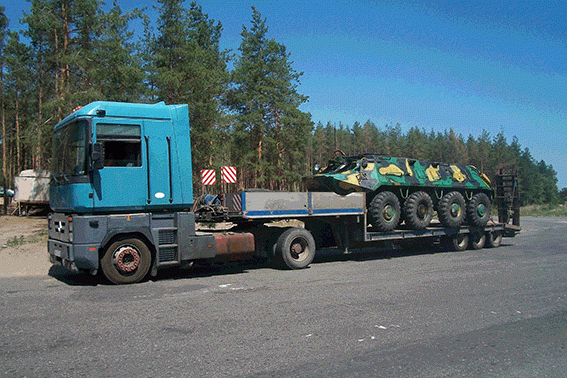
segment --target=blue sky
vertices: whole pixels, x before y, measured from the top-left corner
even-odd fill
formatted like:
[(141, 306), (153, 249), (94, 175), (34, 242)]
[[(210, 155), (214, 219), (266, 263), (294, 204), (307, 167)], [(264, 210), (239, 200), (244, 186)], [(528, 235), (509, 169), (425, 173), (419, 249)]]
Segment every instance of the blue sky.
[[(267, 22), (270, 37), (287, 46), (295, 70), (303, 72), (299, 93), (309, 96), (309, 102), (301, 107), (312, 114), (314, 122), (350, 124), (370, 120), (379, 126), (389, 123), (400, 123), (405, 131), (414, 125), (425, 130), (443, 131), (451, 128), (467, 137), (470, 133), (477, 138), (484, 128), (493, 136), (502, 130), (509, 142), (517, 135), (523, 148), (529, 148), (534, 158), (553, 165), (558, 174), (559, 189), (567, 186), (567, 1), (482, 0), (456, 1), (402, 0), (396, 1), (334, 1), (200, 0), (203, 11), (223, 24), (222, 47), (237, 53), (242, 25), (250, 26), (252, 4), (256, 6)], [(29, 6), (29, 2), (0, 0), (0, 5), (5, 5), (11, 29), (18, 29), (17, 20)], [(151, 16), (153, 0), (117, 0), (123, 11), (146, 6)]]

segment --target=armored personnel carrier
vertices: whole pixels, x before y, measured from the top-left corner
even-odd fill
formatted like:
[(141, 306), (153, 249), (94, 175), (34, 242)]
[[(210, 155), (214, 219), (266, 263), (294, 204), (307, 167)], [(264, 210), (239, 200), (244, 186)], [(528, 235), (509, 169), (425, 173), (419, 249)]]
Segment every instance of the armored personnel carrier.
[(403, 221), (411, 229), (422, 229), (427, 228), (436, 210), (440, 222), (446, 227), (460, 227), (465, 221), (472, 226), (484, 227), (490, 218), (491, 205), (494, 195), (488, 177), (472, 166), (424, 161), (407, 158), (383, 156), (371, 154), (348, 156), (341, 154), (328, 162), (327, 166), (317, 170), (314, 175), (306, 180), (308, 191), (330, 191), (343, 195), (355, 192), (366, 192), (368, 216), (371, 224), (379, 231), (388, 232), (393, 230)]

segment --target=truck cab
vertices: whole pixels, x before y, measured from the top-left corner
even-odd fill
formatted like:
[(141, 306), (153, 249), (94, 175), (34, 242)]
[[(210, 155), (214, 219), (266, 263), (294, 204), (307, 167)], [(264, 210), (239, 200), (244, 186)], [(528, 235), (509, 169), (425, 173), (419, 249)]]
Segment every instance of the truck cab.
[(154, 209), (175, 209), (191, 206), (193, 199), (192, 180), (182, 180), (181, 177), (190, 178), (192, 173), (188, 114), (187, 105), (166, 106), (163, 102), (153, 105), (105, 102), (95, 102), (77, 110), (55, 126), (53, 142), (52, 178), (50, 193), (52, 209), (57, 212), (90, 213), (101, 213), (119, 211), (150, 211)]
[(77, 110), (57, 124), (54, 129), (52, 166), (50, 190), (50, 206), (54, 212), (49, 217), (49, 230), (48, 249), (52, 263), (61, 265), (73, 271), (85, 271), (95, 274), (101, 269), (108, 279), (116, 283), (136, 282), (145, 277), (149, 270), (179, 264), (184, 260), (211, 258), (216, 254), (213, 235), (196, 235), (194, 214), (188, 212), (193, 202), (191, 148), (187, 105), (166, 105), (162, 102), (154, 105), (110, 102), (94, 102)]

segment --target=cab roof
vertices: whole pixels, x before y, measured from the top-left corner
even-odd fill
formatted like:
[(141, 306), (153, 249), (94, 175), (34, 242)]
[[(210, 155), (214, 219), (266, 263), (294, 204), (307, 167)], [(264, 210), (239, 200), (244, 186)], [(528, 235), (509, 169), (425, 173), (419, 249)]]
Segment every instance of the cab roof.
[(125, 103), (121, 102), (95, 101), (78, 109), (58, 123), (53, 127), (56, 129), (78, 118), (96, 117), (145, 119), (155, 119), (168, 120), (172, 119), (173, 110), (182, 107), (187, 107), (187, 105), (166, 105), (164, 101), (154, 104)]

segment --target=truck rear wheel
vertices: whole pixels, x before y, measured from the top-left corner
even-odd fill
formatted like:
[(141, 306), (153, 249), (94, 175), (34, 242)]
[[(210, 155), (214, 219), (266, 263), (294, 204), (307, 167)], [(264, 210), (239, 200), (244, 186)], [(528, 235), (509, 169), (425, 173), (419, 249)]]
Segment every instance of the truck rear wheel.
[(418, 191), (411, 194), (404, 203), (403, 209), (406, 223), (413, 229), (423, 229), (427, 227), (431, 221), (433, 209), (433, 203), (430, 196), (426, 192)]
[(127, 284), (136, 283), (142, 280), (148, 273), (151, 263), (151, 254), (145, 243), (136, 238), (119, 239), (112, 243), (106, 250), (101, 260), (101, 264), (102, 270), (106, 278), (113, 283), (118, 284)]
[(492, 248), (499, 247), (502, 241), (503, 236), (501, 231), (491, 231), (493, 232), (488, 232), (486, 235), (486, 244), (488, 248)]
[(443, 226), (448, 227), (459, 227), (463, 223), (465, 215), (465, 202), (464, 198), (460, 193), (456, 191), (452, 191), (443, 196), (439, 204), (438, 213), (439, 219)]
[(395, 194), (389, 191), (385, 191), (377, 194), (372, 200), (368, 208), (371, 224), (379, 230), (377, 231), (388, 232), (393, 231), (400, 221), (401, 211), (399, 201)]
[(279, 237), (275, 249), (275, 258), (277, 262), (292, 269), (299, 269), (307, 267), (313, 260), (315, 255), (315, 242), (313, 237), (308, 230), (301, 228), (291, 228), (282, 233)]
[(474, 232), (471, 234), (470, 245), (471, 249), (475, 250), (479, 250), (483, 248), (485, 244), (486, 240), (486, 236), (484, 232)]
[(468, 221), (471, 225), (480, 227), (484, 227), (488, 222), (491, 216), (491, 203), (489, 197), (484, 193), (476, 193), (469, 202), (467, 206), (467, 215)]
[(469, 242), (469, 234), (463, 233), (458, 233), (460, 234), (450, 235), (452, 236), (447, 236), (445, 240), (447, 249), (453, 251), (464, 251), (468, 248)]

